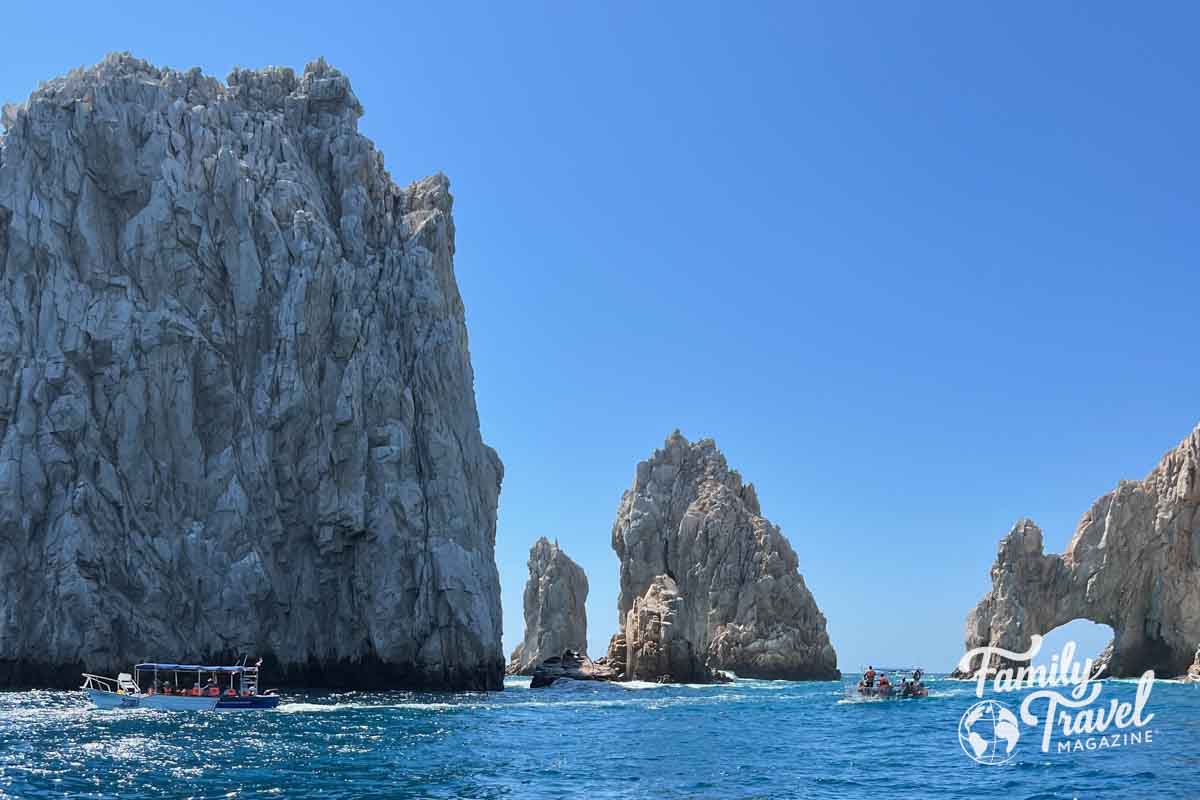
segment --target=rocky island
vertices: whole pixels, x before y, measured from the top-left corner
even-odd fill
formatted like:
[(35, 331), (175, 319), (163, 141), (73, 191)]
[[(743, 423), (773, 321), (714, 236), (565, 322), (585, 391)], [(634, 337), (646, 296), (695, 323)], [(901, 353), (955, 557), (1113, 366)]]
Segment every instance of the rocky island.
[(285, 68), (233, 71), (224, 83), (200, 72), (158, 68), (123, 53), (40, 86), (24, 104), (4, 107), (0, 157), (0, 686), (78, 686), (80, 670), (115, 674), (137, 660), (218, 661), (265, 653), (272, 683), (498, 689), (502, 684), (500, 588), (494, 553), (501, 460), (480, 438), (463, 305), (453, 271), (454, 226), (448, 180), (440, 174), (401, 188), (391, 181), (380, 152), (356, 129), (362, 108), (345, 74), (318, 60), (299, 74)]
[(561, 658), (565, 651), (572, 651), (582, 658), (587, 652), (587, 632), (586, 601), (588, 593), (588, 581), (583, 569), (566, 555), (557, 543), (542, 537), (531, 548), (528, 562), (529, 576), (523, 595), (525, 630), (523, 641), (513, 650), (507, 670), (509, 675), (532, 675), (536, 667), (549, 658)]
[(650, 459), (638, 464), (633, 485), (622, 497), (612, 531), (612, 546), (620, 561), (619, 630), (610, 643), (607, 664), (629, 679), (704, 682), (719, 679), (718, 671), (731, 671), (742, 677), (795, 680), (836, 678), (840, 676), (824, 618), (799, 572), (797, 555), (779, 529), (762, 515), (755, 489), (731, 469), (711, 438), (691, 443), (676, 430)]
[[(1111, 626), (1115, 636), (1106, 654), (1108, 676), (1133, 678), (1149, 668), (1164, 678), (1186, 673), (1200, 638), (1200, 456), (1200, 431), (1198, 427), (1142, 481), (1125, 481), (1099, 500), (1083, 515), (1065, 554), (1044, 554), (1042, 532), (1031, 520), (1020, 520), (1002, 541), (991, 574), (992, 588), (967, 617), (965, 643), (967, 650), (991, 644), (1018, 653), (1028, 649), (1031, 635), (1039, 635), (1079, 618)], [(976, 662), (959, 675), (974, 673), (980, 665)], [(998, 655), (988, 667), (1004, 666)]]

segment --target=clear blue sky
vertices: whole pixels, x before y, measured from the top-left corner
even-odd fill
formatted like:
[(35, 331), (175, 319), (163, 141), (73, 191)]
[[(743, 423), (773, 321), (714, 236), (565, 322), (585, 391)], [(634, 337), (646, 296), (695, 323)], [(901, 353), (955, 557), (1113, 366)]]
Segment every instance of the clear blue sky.
[(615, 625), (617, 563), (608, 542), (615, 509), (636, 467), (676, 426), (690, 437), (713, 436), (736, 468), (758, 485), (764, 511), (791, 538), (846, 670), (868, 661), (917, 661), (943, 669), (960, 655), (964, 616), (985, 590), (997, 542), (1019, 516), (1033, 516), (1060, 550), (1088, 505), (1122, 478), (1140, 478), (1200, 420), (1200, 370), (1195, 369), (1200, 111), (1196, 5), (883, 3), (479, 6), (285, 3), (127, 4), (123, 15), (95, 2), (9, 5), (0, 99), (23, 100), (38, 82), (122, 48), (162, 65), (202, 68), (223, 78), (232, 66), (302, 65), (320, 54), (349, 75), (366, 111), (360, 128), (379, 144), (398, 183), (444, 170), (456, 196), (459, 281), (466, 301), (483, 431), (507, 464), (498, 532), (508, 649), (521, 638), (521, 595), (528, 547), (540, 534), (555, 537), (589, 572), (591, 649), (601, 653)]

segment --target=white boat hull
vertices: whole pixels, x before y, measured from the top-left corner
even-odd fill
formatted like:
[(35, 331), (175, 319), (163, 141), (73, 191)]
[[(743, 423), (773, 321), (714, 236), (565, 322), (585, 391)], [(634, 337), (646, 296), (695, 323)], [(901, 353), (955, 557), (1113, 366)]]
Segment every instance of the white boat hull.
[(132, 709), (145, 708), (167, 710), (190, 710), (195, 711), (214, 710), (220, 697), (153, 694), (121, 694), (89, 688), (85, 690), (89, 698), (97, 708), (105, 709), (128, 708)]

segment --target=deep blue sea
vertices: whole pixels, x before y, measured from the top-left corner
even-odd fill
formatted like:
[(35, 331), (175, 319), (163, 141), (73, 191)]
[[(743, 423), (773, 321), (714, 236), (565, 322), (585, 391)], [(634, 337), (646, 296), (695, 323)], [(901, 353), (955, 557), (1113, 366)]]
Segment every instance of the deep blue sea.
[[(1200, 687), (1157, 682), (1147, 703), (1149, 742), (1068, 753), (1040, 752), (1040, 730), (1024, 727), (1007, 764), (982, 766), (967, 756), (959, 740), (960, 719), (977, 701), (972, 684), (933, 678), (931, 698), (898, 702), (846, 701), (841, 683), (738, 682), (720, 686), (582, 685), (530, 691), (527, 679), (509, 679), (506, 692), (489, 694), (381, 693), (291, 693), (275, 712), (93, 711), (79, 692), (0, 692), (0, 797), (256, 798), (527, 798), (1131, 798), (1200, 797)], [(1106, 681), (1102, 700), (1134, 700), (1134, 682)], [(994, 696), (1016, 712), (1020, 696)]]

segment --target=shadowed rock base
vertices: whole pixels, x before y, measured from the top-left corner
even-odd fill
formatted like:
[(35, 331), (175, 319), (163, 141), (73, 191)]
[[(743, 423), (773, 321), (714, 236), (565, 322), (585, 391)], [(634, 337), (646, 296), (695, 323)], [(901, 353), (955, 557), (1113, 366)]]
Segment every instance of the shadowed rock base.
[(609, 682), (619, 680), (619, 674), (604, 662), (594, 662), (585, 655), (567, 649), (559, 656), (553, 656), (546, 659), (534, 669), (530, 688), (546, 688), (561, 680), (594, 681)]

